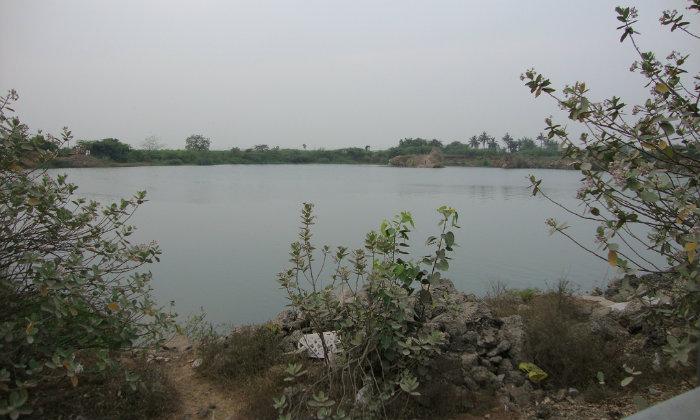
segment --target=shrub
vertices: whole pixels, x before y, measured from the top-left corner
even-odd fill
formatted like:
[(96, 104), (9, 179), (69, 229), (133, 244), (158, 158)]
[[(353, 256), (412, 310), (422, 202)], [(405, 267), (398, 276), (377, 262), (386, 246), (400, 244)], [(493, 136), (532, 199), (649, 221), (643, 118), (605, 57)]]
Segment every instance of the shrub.
[(211, 140), (207, 137), (202, 136), (204, 135), (198, 134), (193, 134), (186, 138), (185, 142), (186, 146), (185, 145), (186, 150), (191, 151), (208, 151), (211, 144)]
[[(28, 127), (8, 114), (12, 110), (7, 106), (18, 98), (13, 90), (6, 97), (0, 99), (0, 265), (0, 322), (0, 413), (14, 418), (31, 411), (29, 390), (42, 388), (58, 381), (77, 386), (81, 378), (113, 368), (120, 351), (144, 349), (159, 341), (172, 324), (171, 316), (157, 307), (150, 295), (150, 272), (144, 270), (146, 264), (158, 260), (160, 252), (156, 244), (134, 245), (128, 240), (136, 228), (126, 223), (145, 199), (145, 192), (139, 192), (134, 197), (106, 206), (75, 196), (76, 186), (67, 182), (63, 175), (52, 178), (42, 170), (30, 169), (54, 157), (50, 149), (37, 147), (30, 139)], [(62, 143), (52, 136), (45, 136), (46, 141)], [(70, 131), (64, 130), (63, 141), (70, 139)]]
[(64, 382), (58, 382), (39, 390), (34, 410), (37, 417), (46, 418), (84, 418), (131, 419), (142, 419), (161, 418), (175, 412), (179, 406), (180, 396), (178, 391), (167, 375), (164, 365), (146, 361), (142, 358), (138, 358), (130, 364), (128, 371), (124, 366), (116, 366), (102, 373), (86, 373), (76, 387)]
[[(404, 211), (392, 220), (383, 222), (378, 231), (367, 233), (364, 249), (350, 251), (340, 246), (333, 254), (327, 245), (321, 249), (320, 263), (315, 263), (316, 249), (312, 242), (313, 206), (307, 203), (303, 205), (299, 241), (291, 245), (291, 268), (279, 274), (279, 282), (286, 291), (291, 304), (305, 317), (313, 332), (319, 335), (326, 361), (326, 367), (305, 370), (301, 364), (289, 364), (285, 380), (294, 384), (274, 403), (280, 415), (285, 418), (314, 415), (320, 418), (333, 414), (342, 417), (347, 413), (352, 416), (385, 416), (387, 407), (403, 396), (417, 395), (426, 362), (437, 353), (445, 335), (426, 324), (426, 314), (440, 298), (431, 294), (431, 285), (441, 279), (441, 271), (449, 269), (448, 254), (455, 247), (454, 234), (449, 228), (457, 226), (457, 212), (447, 206), (439, 207), (441, 234), (427, 238), (427, 244), (437, 247), (434, 253), (417, 261), (409, 259), (409, 234), (414, 223), (410, 214)], [(329, 364), (331, 354), (322, 331), (336, 331), (339, 338), (339, 351)], [(335, 268), (327, 279), (323, 272), (327, 262)], [(359, 392), (360, 403), (355, 401)]]
[(284, 380), (284, 368), (287, 362), (300, 360), (294, 355), (284, 354), (280, 345), (281, 334), (268, 324), (238, 328), (224, 338), (208, 328), (203, 328), (204, 334), (194, 334), (199, 336), (198, 355), (202, 359), (202, 363), (197, 369), (198, 373), (229, 392), (241, 392), (240, 397), (242, 405), (240, 413), (244, 418), (276, 418), (277, 412), (271, 404), (271, 397), (281, 394), (287, 384)]
[(282, 363), (289, 358), (284, 355), (279, 343), (281, 336), (266, 325), (239, 328), (226, 337), (222, 337), (215, 334), (208, 334), (199, 342), (198, 353), (202, 359), (202, 363), (197, 370), (204, 376), (221, 382), (230, 383), (244, 384), (252, 378), (260, 376), (273, 366)]
[(121, 162), (126, 161), (131, 149), (129, 145), (121, 142), (117, 139), (112, 138), (108, 138), (97, 141), (80, 141), (79, 145), (89, 150), (91, 155), (97, 157), (110, 159)]
[[(592, 254), (623, 272), (657, 273), (662, 281), (644, 281), (634, 294), (640, 298), (670, 303), (647, 310), (648, 319), (663, 325), (667, 333), (667, 344), (664, 349), (671, 364), (689, 364), (691, 352), (697, 345), (700, 328), (700, 292), (698, 274), (697, 244), (700, 239), (700, 195), (697, 190), (700, 183), (700, 115), (698, 104), (700, 93), (686, 65), (687, 56), (673, 50), (662, 63), (653, 52), (641, 50), (635, 27), (638, 15), (635, 8), (617, 7), (616, 11), (622, 33), (620, 41), (629, 40), (638, 57), (629, 70), (642, 74), (649, 89), (649, 97), (644, 103), (631, 108), (615, 96), (597, 103), (589, 99), (587, 85), (581, 81), (566, 87), (558, 95), (549, 80), (534, 70), (527, 71), (521, 76), (535, 96), (545, 93), (567, 112), (570, 120), (583, 124), (579, 147), (571, 140), (565, 128), (547, 118), (548, 137), (561, 139), (565, 148), (565, 155), (575, 161), (583, 176), (583, 183), (577, 195), (582, 205), (568, 210), (572, 215), (598, 223), (595, 236), (599, 249), (586, 247), (568, 234), (567, 225), (550, 218), (547, 223), (553, 231), (568, 237)], [(689, 32), (689, 23), (677, 11), (664, 11), (659, 22), (685, 35), (696, 36)], [(540, 194), (554, 202), (540, 187), (541, 181), (532, 176), (533, 194)], [(689, 9), (700, 11), (700, 2), (693, 0)]]
[(541, 291), (535, 288), (515, 289), (508, 288), (504, 282), (496, 281), (491, 284), (490, 290), (484, 298), (493, 312), (498, 317), (507, 317), (519, 313), (520, 305), (530, 303)]
[(568, 290), (562, 289), (534, 296), (527, 308), (520, 312), (525, 322), (525, 352), (534, 363), (549, 373), (548, 382), (561, 387), (575, 386), (585, 389), (597, 383), (596, 376), (598, 372), (602, 372), (609, 378), (619, 378), (623, 343), (607, 340), (592, 331), (588, 323), (590, 315), (581, 311), (580, 307)]

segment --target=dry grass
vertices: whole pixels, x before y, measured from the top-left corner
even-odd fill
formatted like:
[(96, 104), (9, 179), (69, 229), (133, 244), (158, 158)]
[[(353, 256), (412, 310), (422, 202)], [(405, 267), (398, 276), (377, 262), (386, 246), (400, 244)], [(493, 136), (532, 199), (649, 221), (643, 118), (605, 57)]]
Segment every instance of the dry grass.
[[(508, 289), (501, 284), (492, 284), (492, 291), (484, 298), (496, 316), (503, 317), (517, 314), (523, 317), (526, 330), (524, 348), (528, 359), (550, 374), (544, 387), (575, 387), (581, 390), (589, 401), (597, 401), (626, 392), (633, 392), (653, 386), (668, 384), (677, 384), (690, 378), (689, 369), (672, 369), (665, 365), (655, 366), (653, 361), (658, 350), (644, 345), (644, 337), (623, 337), (619, 339), (605, 338), (593, 332), (590, 325), (590, 309), (585, 311), (585, 305), (575, 297), (573, 290), (566, 281), (560, 281), (552, 288), (542, 293), (534, 289), (518, 290)], [(628, 375), (623, 368), (625, 364), (643, 373), (629, 386), (622, 390), (619, 382)], [(597, 377), (598, 372), (604, 373), (605, 385), (599, 384)]]
[(137, 359), (130, 368), (130, 372), (137, 374), (141, 380), (135, 391), (126, 380), (126, 371), (123, 367), (101, 374), (83, 374), (77, 387), (73, 387), (65, 377), (50, 387), (36, 390), (34, 394), (36, 398), (32, 403), (34, 410), (30, 418), (54, 419), (75, 418), (82, 416), (86, 418), (115, 419), (145, 419), (165, 417), (179, 408), (179, 393), (168, 378), (161, 364), (149, 363), (142, 359)]
[(199, 355), (202, 359), (202, 364), (197, 370), (201, 375), (221, 383), (241, 384), (265, 372), (271, 367), (284, 362), (287, 358), (279, 345), (281, 339), (281, 335), (264, 326), (251, 326), (242, 328), (225, 337), (210, 335), (201, 341), (198, 348)]
[(284, 382), (284, 369), (287, 363), (293, 360), (293, 357), (284, 353), (280, 346), (281, 335), (265, 325), (240, 328), (226, 337), (211, 335), (201, 341), (198, 350), (199, 355), (202, 359), (202, 365), (196, 370), (200, 375), (218, 386), (231, 391), (241, 391), (245, 400), (240, 414), (245, 418), (276, 418), (277, 414), (272, 405), (272, 398), (282, 395), (283, 388), (288, 384)]
[(521, 306), (530, 303), (537, 295), (543, 293), (538, 289), (534, 288), (516, 289), (510, 289), (503, 283), (498, 281), (491, 283), (490, 290), (487, 294), (484, 299), (491, 309), (494, 315), (498, 317), (505, 317), (518, 314)]
[(496, 316), (503, 317), (517, 314), (523, 317), (525, 324), (525, 351), (528, 359), (549, 373), (548, 384), (559, 387), (577, 387), (584, 389), (597, 385), (596, 373), (600, 371), (610, 378), (618, 378), (622, 369), (623, 343), (607, 340), (593, 333), (588, 325), (589, 313), (584, 312), (573, 295), (573, 290), (566, 281), (560, 281), (552, 288), (544, 292), (534, 289), (514, 290), (497, 283), (492, 286), (492, 292), (485, 298)]
[(605, 339), (599, 335), (593, 333), (588, 323), (588, 316), (581, 311), (574, 298), (569, 293), (556, 291), (542, 294), (534, 297), (531, 303), (522, 313), (526, 325), (525, 342), (525, 351), (533, 362), (550, 374), (549, 382), (560, 387), (571, 386), (585, 388), (597, 384), (596, 373), (601, 371), (610, 379), (619, 377), (622, 364), (623, 343)]

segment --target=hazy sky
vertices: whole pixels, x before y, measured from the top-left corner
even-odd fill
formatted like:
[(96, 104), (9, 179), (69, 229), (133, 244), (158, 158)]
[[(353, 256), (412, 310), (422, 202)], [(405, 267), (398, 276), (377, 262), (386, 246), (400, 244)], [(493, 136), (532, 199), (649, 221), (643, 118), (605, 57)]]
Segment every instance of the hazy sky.
[[(465, 140), (483, 129), (499, 137), (508, 130), (513, 136), (534, 135), (544, 127), (543, 117), (557, 112), (552, 101), (533, 98), (518, 78), (524, 69), (533, 66), (549, 76), (556, 86), (584, 79), (592, 88), (592, 93), (609, 97), (613, 92), (633, 104), (645, 95), (639, 78), (627, 71), (634, 58), (630, 44), (618, 44), (614, 6), (622, 1), (327, 1), (96, 1), (0, 0), (0, 90), (17, 89), (20, 95), (18, 114), (32, 127), (54, 132), (67, 124), (78, 138), (115, 137), (137, 146), (147, 135), (157, 135), (169, 147), (182, 147), (187, 134), (201, 133), (212, 138), (212, 148), (248, 147), (262, 143), (287, 147), (336, 147), (369, 145), (382, 149), (405, 137), (439, 138), (444, 141)], [(657, 28), (661, 9), (686, 7), (683, 1), (638, 1), (642, 45), (665, 56), (673, 47), (689, 52), (697, 51), (697, 44), (680, 35)], [(698, 69), (697, 56), (689, 64)]]

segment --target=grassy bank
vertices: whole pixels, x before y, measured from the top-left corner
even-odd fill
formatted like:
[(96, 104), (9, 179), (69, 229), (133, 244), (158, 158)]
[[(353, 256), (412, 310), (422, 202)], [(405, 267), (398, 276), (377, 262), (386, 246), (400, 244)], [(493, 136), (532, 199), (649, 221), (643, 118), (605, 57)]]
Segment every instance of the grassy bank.
[(537, 145), (533, 140), (525, 138), (517, 142), (510, 142), (508, 147), (502, 147), (484, 133), (491, 142), (487, 145), (467, 144), (456, 141), (446, 145), (439, 141), (416, 138), (402, 139), (396, 146), (383, 150), (370, 150), (370, 146), (333, 149), (292, 149), (259, 145), (249, 149), (209, 150), (209, 142), (199, 148), (187, 147), (183, 149), (137, 149), (114, 138), (78, 141), (75, 147), (59, 147), (36, 135), (33, 141), (53, 154), (53, 158), (44, 162), (44, 166), (52, 168), (73, 167), (110, 167), (119, 166), (253, 164), (372, 164), (387, 165), (393, 157), (426, 154), (435, 149), (445, 158), (445, 164), (449, 166), (478, 166), (512, 168), (568, 168), (567, 162), (563, 161), (558, 144), (544, 139)]
[[(694, 385), (691, 368), (657, 370), (654, 366), (655, 354), (660, 348), (651, 343), (646, 333), (629, 333), (625, 323), (629, 321), (628, 315), (601, 315), (603, 308), (577, 295), (563, 282), (547, 291), (498, 288), (478, 303), (494, 316), (490, 322), (502, 322), (515, 317), (523, 321), (522, 358), (542, 368), (549, 376), (543, 381), (534, 381), (523, 377), (521, 386), (504, 385), (499, 382), (480, 384), (479, 389), (466, 389), (460, 392), (444, 380), (464, 368), (464, 357), (456, 365), (447, 363), (453, 359), (440, 357), (439, 380), (420, 385), (418, 398), (402, 401), (400, 407), (389, 405), (386, 418), (454, 418), (458, 416), (481, 416), (488, 414), (497, 418), (528, 418), (558, 416), (562, 418), (605, 417), (617, 418), (634, 413), (644, 406), (658, 402), (685, 391)], [(289, 383), (285, 381), (285, 370), (290, 363), (297, 363), (304, 368), (306, 382), (322, 381), (323, 363), (295, 352), (297, 336), (285, 333), (276, 320), (262, 325), (236, 328), (224, 336), (210, 333), (197, 339), (193, 354), (182, 357), (188, 360), (201, 360), (192, 374), (201, 381), (200, 387), (212, 386), (219, 395), (236, 395), (235, 414), (244, 418), (276, 418), (271, 396), (281, 395)], [(631, 366), (639, 373), (629, 385), (619, 385), (629, 375), (624, 369)], [(220, 407), (217, 415), (233, 415)], [(204, 408), (192, 407), (188, 415)]]
[(445, 166), (482, 167), (490, 167), (510, 169), (537, 168), (538, 169), (574, 169), (571, 161), (559, 156), (536, 156), (518, 153), (514, 154), (509, 153), (489, 156), (473, 157), (453, 156), (445, 156), (444, 162)]
[[(63, 150), (52, 160), (46, 163), (45, 167), (54, 168), (119, 167), (140, 166), (214, 165), (229, 164), (367, 164), (388, 165), (391, 158), (403, 154), (399, 147), (386, 150), (372, 151), (357, 149), (317, 150), (273, 149), (262, 151), (251, 150), (247, 151), (234, 150), (224, 151), (215, 150), (207, 151), (169, 150), (146, 151), (142, 150), (130, 150), (125, 156), (116, 158), (97, 154), (86, 155), (80, 154), (72, 154), (67, 150)], [(472, 149), (460, 154), (445, 154), (445, 166), (516, 168), (535, 168), (570, 169), (570, 163), (561, 157), (558, 152), (547, 152), (540, 150), (509, 153), (502, 150), (490, 150)]]

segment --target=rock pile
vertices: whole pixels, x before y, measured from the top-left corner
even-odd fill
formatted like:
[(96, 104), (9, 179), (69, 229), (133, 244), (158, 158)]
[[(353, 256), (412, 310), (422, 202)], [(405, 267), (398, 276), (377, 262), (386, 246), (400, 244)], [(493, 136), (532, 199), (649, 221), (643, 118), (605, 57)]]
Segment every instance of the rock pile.
[(440, 168), (444, 167), (442, 152), (437, 148), (433, 148), (430, 154), (412, 155), (401, 155), (393, 157), (389, 160), (389, 164), (393, 166), (402, 167), (429, 168)]
[(527, 404), (530, 399), (531, 386), (523, 373), (518, 370), (518, 363), (525, 361), (523, 352), (524, 324), (522, 318), (518, 315), (501, 318), (495, 317), (485, 303), (473, 295), (468, 295), (457, 291), (449, 280), (444, 280), (433, 287), (433, 293), (452, 296), (450, 309), (438, 309), (429, 322), (431, 326), (445, 333), (447, 337), (447, 343), (443, 353), (433, 361), (432, 370), (439, 373), (435, 380), (446, 381), (452, 385), (462, 387), (471, 392), (486, 392), (498, 395), (503, 403), (509, 406)]
[[(475, 296), (459, 292), (449, 280), (443, 279), (440, 283), (433, 286), (433, 294), (447, 296), (449, 305), (432, 308), (426, 327), (444, 332), (447, 340), (442, 353), (427, 366), (431, 379), (441, 384), (431, 384), (451, 387), (456, 393), (485, 392), (499, 396), (505, 404), (518, 405), (529, 403), (532, 388), (524, 374), (518, 370), (518, 363), (525, 360), (523, 354), (524, 323), (519, 315), (502, 318), (495, 317), (486, 304)], [(288, 352), (296, 349), (298, 340), (310, 329), (298, 312), (292, 308), (282, 312), (272, 321), (285, 336), (281, 344)]]
[[(451, 281), (444, 279), (431, 287), (433, 306), (420, 309), (426, 317), (425, 329), (442, 331), (447, 337), (441, 353), (432, 359), (422, 372), (420, 395), (416, 401), (430, 411), (441, 406), (441, 400), (460, 410), (481, 409), (495, 399), (499, 410), (516, 412), (526, 417), (539, 418), (581, 418), (582, 414), (596, 413), (615, 418), (622, 415), (605, 405), (587, 401), (583, 395), (591, 391), (585, 387), (580, 391), (566, 383), (551, 380), (558, 372), (549, 372), (550, 378), (534, 384), (537, 379), (519, 370), (520, 362), (533, 362), (524, 351), (525, 321), (519, 314), (505, 317), (496, 316), (487, 302), (480, 298), (457, 291)], [(659, 277), (628, 277), (612, 282), (609, 288), (594, 295), (576, 295), (567, 300), (567, 305), (575, 305), (572, 309), (575, 314), (568, 327), (574, 335), (591, 333), (609, 343), (622, 346), (627, 350), (659, 351), (659, 347), (666, 340), (663, 331), (645, 318), (651, 307), (671, 307), (671, 301), (663, 296), (653, 299), (645, 298), (646, 281), (666, 281)], [(289, 351), (296, 350), (300, 338), (311, 330), (296, 310), (285, 310), (272, 322), (285, 334), (281, 344)], [(540, 307), (520, 299), (512, 303), (518, 307), (516, 312), (528, 317), (528, 325), (535, 325), (532, 321), (542, 314)]]

